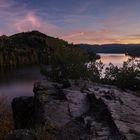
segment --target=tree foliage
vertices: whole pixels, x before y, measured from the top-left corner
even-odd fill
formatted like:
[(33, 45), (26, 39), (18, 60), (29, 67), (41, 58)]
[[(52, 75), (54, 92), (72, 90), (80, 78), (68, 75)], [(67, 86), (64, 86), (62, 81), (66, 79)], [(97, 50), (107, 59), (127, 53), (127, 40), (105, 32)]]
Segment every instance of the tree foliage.
[[(52, 70), (48, 71), (42, 69), (42, 73), (51, 78), (51, 80), (55, 81), (60, 82), (64, 80), (73, 79), (88, 79), (92, 80), (97, 78), (99, 79), (100, 72), (98, 70), (97, 62), (95, 62), (95, 58), (96, 56), (94, 53), (92, 57), (91, 54), (89, 54), (84, 50), (74, 45), (70, 45), (72, 46), (68, 46), (62, 47), (64, 46), (59, 47), (58, 46), (53, 54), (52, 52), (51, 59), (51, 69)], [(91, 62), (89, 65), (89, 61)]]
[(109, 84), (113, 84), (117, 86), (122, 89), (139, 90), (140, 88), (140, 61), (133, 58), (131, 59), (130, 59), (126, 62), (123, 63), (123, 66), (119, 68), (120, 67), (115, 66), (112, 64), (108, 65), (110, 66), (106, 68), (105, 74), (104, 81)]
[(10, 67), (27, 65), (38, 64), (47, 64), (49, 61), (49, 59), (51, 51), (53, 51), (59, 46), (66, 46), (68, 43), (62, 39), (56, 38), (51, 37), (37, 31), (33, 31), (31, 32), (26, 32), (20, 33), (10, 36), (0, 36), (0, 67)]
[(65, 47), (61, 46), (63, 47), (57, 47), (55, 51), (51, 56), (51, 62), (52, 70), (50, 75), (53, 80), (56, 81), (60, 81), (68, 79), (74, 79), (85, 78), (86, 64), (87, 58), (86, 53), (82, 50), (78, 48), (73, 47)]
[(88, 67), (86, 68), (88, 68), (88, 72), (89, 76), (88, 76), (91, 81), (96, 82), (101, 82), (102, 73), (104, 66), (104, 65), (101, 61), (97, 61), (93, 60), (95, 61), (91, 61), (88, 63)]

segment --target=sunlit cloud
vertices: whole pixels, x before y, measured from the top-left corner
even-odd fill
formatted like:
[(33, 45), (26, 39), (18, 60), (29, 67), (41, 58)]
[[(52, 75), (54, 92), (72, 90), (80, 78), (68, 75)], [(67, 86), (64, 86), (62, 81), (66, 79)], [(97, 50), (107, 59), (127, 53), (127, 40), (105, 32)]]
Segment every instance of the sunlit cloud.
[(12, 35), (12, 34), (20, 32), (24, 32), (34, 30), (38, 30), (49, 35), (58, 36), (59, 36), (60, 28), (57, 26), (51, 23), (45, 17), (45, 19), (37, 15), (37, 13), (36, 9), (28, 9), (25, 4), (22, 5), (17, 3), (13, 0), (4, 0), (0, 1), (0, 8), (1, 6), (0, 13), (0, 18), (4, 20), (1, 20), (0, 23), (0, 34)]
[(102, 29), (98, 31), (87, 31), (89, 32), (85, 31), (80, 31), (82, 32), (78, 31), (76, 33), (76, 31), (71, 33), (68, 35), (63, 36), (62, 38), (69, 41), (69, 42), (73, 42), (74, 40), (74, 43), (82, 43), (80, 42), (85, 43), (89, 43), (93, 44), (96, 43), (101, 44), (101, 42), (109, 39), (109, 37), (111, 41), (112, 40), (113, 32), (113, 31), (106, 29)]
[(46, 20), (44, 20), (39, 17), (34, 13), (33, 12), (29, 12), (28, 14), (23, 17), (19, 18), (21, 19), (16, 19), (15, 22), (15, 29), (19, 32), (29, 31), (34, 30), (38, 30), (49, 35), (58, 36), (59, 36), (60, 29), (57, 25), (56, 27), (55, 25), (50, 23)]
[(41, 26), (41, 24), (39, 20), (33, 13), (31, 13), (27, 14), (25, 17), (21, 17), (23, 18), (17, 21), (16, 22), (15, 24), (17, 31), (21, 32), (24, 31), (28, 31), (33, 30)]
[(64, 39), (70, 41), (68, 42), (78, 43), (78, 44), (82, 42), (82, 43), (93, 44), (106, 44), (119, 43), (123, 44), (134, 43), (140, 43), (140, 36), (139, 34), (133, 35), (134, 34), (130, 35), (121, 35), (116, 32), (110, 31), (112, 30), (103, 29), (99, 31), (87, 32), (74, 32), (68, 35), (61, 37)]
[(0, 34), (10, 35), (18, 32), (22, 32), (34, 30), (38, 30), (46, 34), (64, 39), (70, 42), (77, 43), (99, 44), (114, 43), (140, 43), (140, 24), (139, 26), (140, 20), (139, 16), (140, 2), (138, 1), (135, 3), (130, 0), (126, 1), (119, 0), (113, 2), (98, 0), (89, 0), (85, 1), (85, 0), (76, 1), (72, 0), (72, 2), (67, 2), (64, 0), (58, 2), (57, 0), (51, 1), (53, 0), (42, 0), (30, 1), (26, 0), (22, 1), (14, 0), (0, 0)]

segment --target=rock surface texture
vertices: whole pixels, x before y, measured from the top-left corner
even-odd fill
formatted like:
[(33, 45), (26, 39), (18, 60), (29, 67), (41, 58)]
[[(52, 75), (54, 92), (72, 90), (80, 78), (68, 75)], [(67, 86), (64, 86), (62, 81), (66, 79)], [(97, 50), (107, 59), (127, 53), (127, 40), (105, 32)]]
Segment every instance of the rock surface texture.
[(35, 140), (35, 138), (30, 131), (31, 130), (21, 129), (19, 130), (15, 130), (12, 134), (8, 134), (10, 135), (6, 137), (5, 140)]
[[(35, 128), (43, 126), (47, 126), (52, 125), (59, 129), (59, 136), (55, 136), (57, 140), (140, 140), (140, 98), (133, 93), (129, 91), (125, 92), (120, 90), (115, 87), (111, 86), (94, 84), (90, 82), (84, 81), (76, 81), (78, 82), (71, 81), (71, 86), (66, 88), (62, 85), (57, 83), (52, 83), (45, 80), (34, 84), (34, 92), (35, 94), (33, 98), (29, 97), (29, 98), (22, 97), (14, 99), (12, 104), (13, 108), (14, 117), (16, 129), (22, 129), (24, 128), (29, 129), (31, 126), (28, 125), (29, 117), (27, 119), (28, 115), (33, 122)], [(27, 117), (22, 120), (21, 114), (23, 114), (26, 110)], [(29, 110), (32, 110), (32, 116)], [(25, 104), (25, 108), (23, 107)]]

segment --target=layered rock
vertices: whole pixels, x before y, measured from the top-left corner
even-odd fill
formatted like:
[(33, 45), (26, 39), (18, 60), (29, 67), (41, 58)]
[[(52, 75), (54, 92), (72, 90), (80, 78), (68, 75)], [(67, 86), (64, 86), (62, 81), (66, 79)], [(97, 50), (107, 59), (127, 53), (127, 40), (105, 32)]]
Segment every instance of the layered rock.
[[(34, 88), (34, 98), (19, 98), (14, 99), (13, 104), (13, 109), (16, 128), (20, 129), (23, 128), (30, 128), (30, 126), (26, 125), (29, 119), (33, 120), (35, 128), (49, 126), (50, 124), (59, 129), (59, 136), (56, 137), (57, 140), (128, 140), (139, 139), (140, 127), (140, 98), (133, 93), (129, 91), (125, 92), (120, 90), (115, 87), (111, 86), (107, 86), (94, 84), (90, 82), (84, 81), (79, 81), (77, 82), (71, 81), (71, 86), (66, 88), (62, 85), (57, 83), (52, 83), (45, 80), (41, 82), (35, 83)], [(30, 112), (24, 120), (20, 119), (21, 114)], [(30, 111), (32, 107), (33, 112)], [(30, 103), (29, 99), (32, 101)], [(25, 108), (27, 109), (25, 112)]]
[(93, 92), (97, 99), (101, 99), (103, 101), (107, 108), (117, 129), (123, 134), (125, 135), (128, 140), (132, 140), (140, 134), (140, 97), (136, 96), (135, 97), (135, 93), (128, 91), (127, 92), (121, 91), (113, 87), (109, 88), (108, 86), (100, 88), (100, 86), (95, 87), (99, 89), (98, 91), (95, 91), (95, 88), (90, 88), (90, 91)]
[(36, 83), (34, 87), (35, 97), (35, 108), (36, 120), (36, 124), (46, 124), (50, 122), (53, 122), (57, 127), (61, 127), (65, 125), (65, 124), (69, 122), (74, 118), (79, 117), (83, 114), (87, 112), (89, 108), (89, 106), (86, 94), (81, 94), (81, 92), (68, 89), (62, 89), (62, 87), (64, 86), (53, 83), (41, 82), (43, 83)]

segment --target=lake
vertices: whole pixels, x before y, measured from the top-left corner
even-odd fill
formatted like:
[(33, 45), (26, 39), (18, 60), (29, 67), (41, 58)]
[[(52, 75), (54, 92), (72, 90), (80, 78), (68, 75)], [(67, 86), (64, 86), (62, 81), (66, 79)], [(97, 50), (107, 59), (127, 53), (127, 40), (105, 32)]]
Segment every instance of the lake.
[[(11, 69), (10, 71), (4, 72), (6, 71), (0, 73), (0, 95), (5, 95), (10, 102), (14, 97), (24, 96), (28, 96), (33, 95), (33, 86), (34, 82), (38, 81), (39, 80), (43, 79), (43, 77), (40, 73), (40, 68), (36, 66), (32, 66), (28, 67), (24, 67), (16, 69)], [(121, 66), (124, 61), (128, 61), (126, 60), (130, 57), (123, 54), (100, 54), (101, 56), (101, 61), (106, 65), (110, 63), (110, 62), (114, 64), (114, 65)]]
[(28, 96), (33, 95), (33, 86), (34, 82), (35, 82), (39, 80), (43, 79), (43, 77), (40, 73), (40, 68), (37, 66), (27, 66), (29, 67), (24, 67), (20, 68), (12, 69), (5, 72), (6, 71), (0, 73), (0, 95), (5, 96), (6, 96), (7, 100), (10, 101), (15, 97), (24, 96)]
[(99, 53), (99, 54), (101, 57), (101, 59), (100, 59), (102, 63), (104, 63), (106, 66), (110, 63), (112, 63), (117, 66), (122, 66), (123, 62), (127, 61), (130, 57), (130, 56), (123, 54), (107, 54)]

